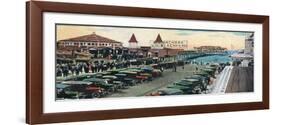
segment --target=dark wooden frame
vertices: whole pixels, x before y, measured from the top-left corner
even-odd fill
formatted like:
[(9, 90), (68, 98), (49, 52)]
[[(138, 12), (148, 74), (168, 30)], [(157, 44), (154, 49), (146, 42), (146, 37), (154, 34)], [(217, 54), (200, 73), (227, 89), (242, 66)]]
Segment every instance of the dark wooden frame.
[[(144, 117), (185, 114), (206, 113), (214, 112), (237, 111), (246, 110), (269, 109), (269, 16), (268, 16), (237, 14), (232, 14), (208, 12), (173, 10), (163, 9), (141, 8), (97, 5), (64, 3), (48, 2), (31, 1), (26, 3), (26, 122), (30, 124), (64, 122), (81, 121), (92, 120), (115, 119), (121, 118)], [(69, 13), (92, 14), (105, 15), (124, 16), (147, 17), (161, 18), (182, 19), (196, 20), (215, 21), (240, 22), (245, 23), (257, 23), (262, 24), (263, 34), (262, 32), (263, 38), (263, 82), (263, 93), (262, 102), (256, 102), (224, 104), (201, 105), (189, 106), (162, 107), (156, 108), (123, 109), (119, 110), (88, 111), (60, 113), (43, 113), (43, 49), (44, 49), (42, 40), (43, 36), (43, 12), (58, 12)]]

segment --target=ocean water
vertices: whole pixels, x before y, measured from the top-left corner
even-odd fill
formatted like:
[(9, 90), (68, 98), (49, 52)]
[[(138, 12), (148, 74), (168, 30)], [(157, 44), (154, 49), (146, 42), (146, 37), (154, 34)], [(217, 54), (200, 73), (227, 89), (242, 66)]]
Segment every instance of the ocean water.
[(209, 56), (201, 57), (191, 60), (194, 62), (196, 62), (201, 63), (199, 62), (206, 63), (223, 63), (232, 62), (232, 60), (229, 56), (225, 55), (212, 55), (214, 56)]

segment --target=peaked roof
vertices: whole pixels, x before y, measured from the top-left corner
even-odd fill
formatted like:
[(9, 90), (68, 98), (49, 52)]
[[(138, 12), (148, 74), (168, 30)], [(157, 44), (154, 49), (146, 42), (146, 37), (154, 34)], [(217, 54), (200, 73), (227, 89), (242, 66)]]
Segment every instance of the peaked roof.
[(120, 43), (120, 42), (113, 40), (109, 38), (108, 38), (98, 35), (94, 32), (92, 34), (80, 36), (72, 38), (61, 40), (62, 41), (77, 42), (100, 42), (115, 43)]
[(159, 43), (163, 42), (161, 37), (159, 33), (155, 41), (153, 42), (155, 43)]
[(129, 41), (127, 42), (132, 43), (138, 43), (138, 41), (137, 41), (135, 36), (134, 33), (133, 33)]

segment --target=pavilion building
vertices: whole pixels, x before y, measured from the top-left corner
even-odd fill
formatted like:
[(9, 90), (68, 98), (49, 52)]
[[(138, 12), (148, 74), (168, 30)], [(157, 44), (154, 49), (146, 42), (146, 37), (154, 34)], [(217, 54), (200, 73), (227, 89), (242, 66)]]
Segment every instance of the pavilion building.
[(102, 48), (111, 48), (113, 49), (118, 48), (122, 48), (122, 43), (115, 40), (113, 40), (109, 38), (98, 35), (94, 32), (91, 34), (85, 35), (72, 38), (62, 40), (58, 41), (58, 46), (59, 48), (79, 50), (86, 50)]

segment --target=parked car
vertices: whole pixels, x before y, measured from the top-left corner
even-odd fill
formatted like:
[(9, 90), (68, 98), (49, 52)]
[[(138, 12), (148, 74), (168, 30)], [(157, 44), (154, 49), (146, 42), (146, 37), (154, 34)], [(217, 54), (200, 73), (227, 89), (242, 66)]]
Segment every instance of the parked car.
[(209, 74), (210, 76), (215, 78), (215, 71), (217, 70), (205, 68), (200, 70), (202, 70), (202, 72), (205, 72)]
[(119, 73), (114, 75), (117, 77), (117, 80), (122, 81), (124, 84), (124, 86), (130, 86), (135, 85), (137, 81), (133, 78), (129, 78), (127, 77), (128, 75), (123, 73)]
[[(143, 82), (144, 78), (145, 77), (139, 77), (137, 72), (134, 72), (126, 70), (127, 71), (120, 71), (121, 74), (126, 74), (127, 76), (127, 78), (131, 78), (136, 80), (138, 82), (136, 83), (140, 83)], [(137, 76), (138, 76), (138, 77), (137, 78)]]
[(192, 92), (189, 91), (188, 93), (190, 94), (201, 93), (201, 86), (199, 81), (196, 81), (183, 79), (183, 80), (173, 83), (173, 85), (176, 85), (188, 87), (190, 88)]
[(77, 98), (83, 98), (84, 95), (82, 94), (86, 91), (86, 87), (91, 84), (90, 82), (78, 81), (64, 81), (60, 83), (63, 85), (64, 85), (68, 86), (64, 88), (62, 92), (64, 94), (64, 98), (72, 98), (70, 99)]
[(92, 83), (91, 86), (95, 86), (100, 87), (105, 89), (106, 91), (111, 92), (115, 91), (116, 88), (115, 87), (113, 84), (109, 84), (106, 80), (97, 78), (92, 78), (88, 79), (84, 79), (83, 81), (90, 82)]
[(63, 99), (67, 96), (64, 89), (70, 86), (68, 85), (63, 84), (59, 83), (56, 83), (55, 87), (56, 85), (56, 99)]
[(88, 86), (87, 88), (86, 86), (86, 91), (84, 93), (85, 97), (83, 98), (96, 98), (94, 97), (98, 98), (102, 97), (106, 95), (106, 93), (105, 89), (97, 86)]
[(207, 86), (210, 80), (209, 77), (207, 77), (200, 75), (193, 75), (191, 76), (186, 76), (185, 79), (199, 79), (200, 80), (201, 90), (206, 91), (207, 90)]
[(167, 88), (170, 88), (182, 90), (185, 94), (193, 94), (193, 88), (189, 86), (185, 86), (173, 84), (169, 85), (168, 84)]
[(156, 91), (160, 94), (158, 95), (165, 95), (163, 96), (170, 95), (180, 95), (185, 93), (183, 91), (179, 89), (169, 88), (163, 88), (165, 89), (160, 89)]

